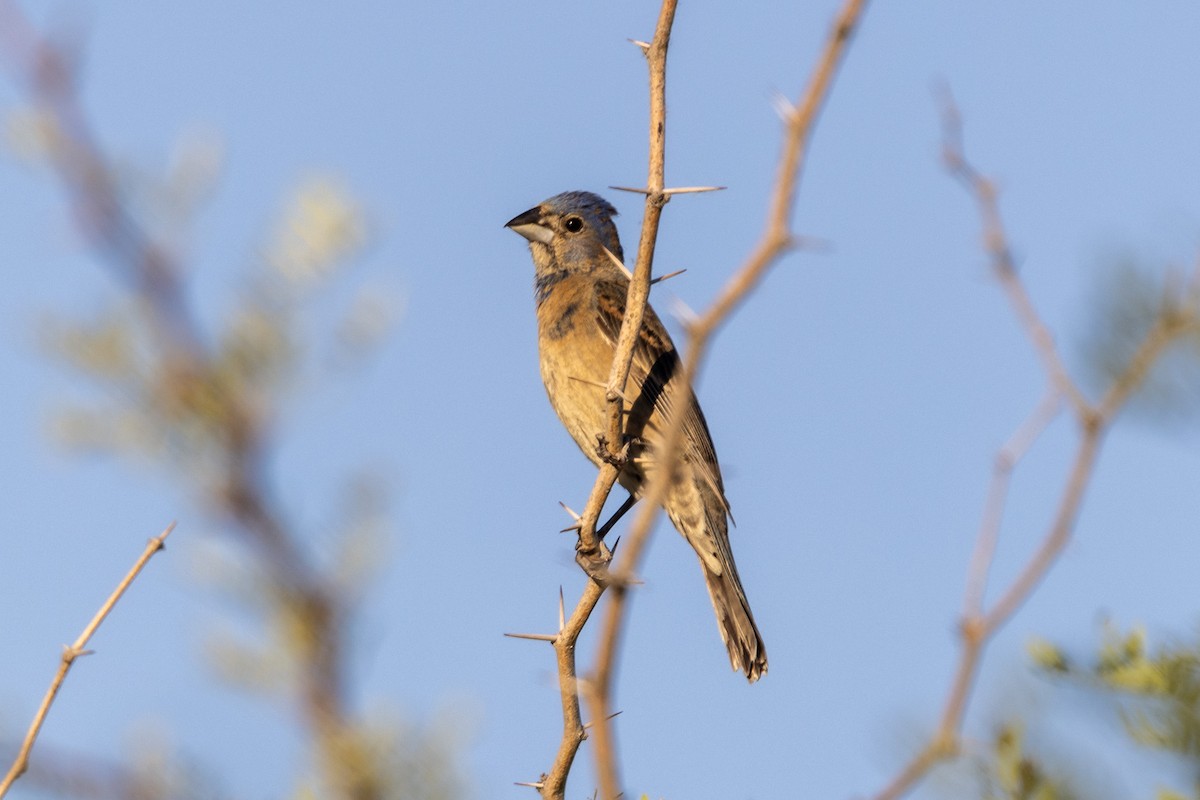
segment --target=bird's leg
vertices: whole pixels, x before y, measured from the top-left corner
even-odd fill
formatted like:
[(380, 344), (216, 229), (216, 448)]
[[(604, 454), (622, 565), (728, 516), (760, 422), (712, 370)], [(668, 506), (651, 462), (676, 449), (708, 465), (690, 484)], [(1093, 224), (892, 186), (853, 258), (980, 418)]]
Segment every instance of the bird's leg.
[(604, 537), (611, 529), (637, 502), (639, 498), (631, 493), (628, 497), (616, 511), (596, 532), (597, 539), (602, 542)]

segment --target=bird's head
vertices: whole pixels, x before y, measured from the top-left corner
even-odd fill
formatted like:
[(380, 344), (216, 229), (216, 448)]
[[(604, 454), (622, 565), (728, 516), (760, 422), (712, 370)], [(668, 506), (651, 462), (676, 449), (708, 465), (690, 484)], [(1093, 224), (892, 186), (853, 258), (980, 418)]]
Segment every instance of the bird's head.
[(563, 270), (568, 271), (596, 268), (606, 269), (612, 263), (604, 252), (604, 248), (623, 261), (623, 254), (613, 217), (617, 214), (616, 209), (600, 196), (589, 192), (573, 191), (554, 196), (509, 221), (506, 226), (528, 240), (537, 271)]

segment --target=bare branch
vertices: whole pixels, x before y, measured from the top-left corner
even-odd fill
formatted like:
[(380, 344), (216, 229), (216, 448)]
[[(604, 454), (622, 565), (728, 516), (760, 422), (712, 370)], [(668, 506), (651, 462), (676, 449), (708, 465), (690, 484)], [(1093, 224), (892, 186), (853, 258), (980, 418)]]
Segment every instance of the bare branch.
[(979, 533), (968, 573), (968, 581), (963, 610), (964, 617), (980, 614), (982, 608), (988, 576), (1005, 508), (1012, 471), (1032, 445), (1058, 413), (1061, 406), (1061, 396), (1055, 391), (1049, 391), (1034, 411), (999, 451), (994, 461), (993, 474)]
[(950, 173), (962, 182), (975, 201), (983, 227), (984, 247), (990, 259), (994, 275), (1002, 287), (1042, 361), (1045, 370), (1056, 388), (1070, 403), (1077, 416), (1083, 416), (1091, 412), (1090, 405), (1077, 385), (1069, 376), (1056, 347), (1053, 336), (1034, 308), (1018, 272), (997, 202), (997, 191), (993, 182), (978, 172), (966, 159), (962, 145), (961, 116), (948, 89), (942, 91), (943, 160)]
[(151, 558), (165, 547), (165, 540), (176, 527), (173, 521), (163, 532), (150, 540), (137, 560), (73, 643), (64, 647), (58, 669), (38, 709), (22, 743), (15, 760), (4, 779), (0, 783), (0, 798), (4, 797), (12, 785), (28, 768), (29, 756), (51, 706), (56, 698), (58, 692), (75, 660), (81, 656), (90, 654), (86, 647), (92, 636)]
[[(977, 205), (984, 229), (984, 241), (996, 276), (1040, 358), (1052, 389), (997, 455), (984, 517), (969, 570), (960, 628), (961, 648), (959, 658), (936, 730), (927, 743), (876, 796), (874, 800), (895, 800), (910, 791), (936, 764), (959, 754), (963, 721), (987, 644), (1034, 592), (1070, 540), (1107, 431), (1123, 406), (1168, 346), (1200, 321), (1189, 289), (1181, 291), (1182, 303), (1170, 296), (1128, 365), (1113, 381), (1100, 403), (1093, 406), (1068, 374), (1055, 347), (1052, 335), (1037, 313), (1014, 266), (993, 183), (978, 172), (963, 156), (960, 116), (948, 94), (942, 105), (947, 168), (964, 183)], [(1053, 518), (1040, 544), (1014, 580), (990, 609), (984, 607), (986, 580), (995, 549), (1011, 471), (1058, 412), (1061, 398), (1067, 398), (1081, 437)]]

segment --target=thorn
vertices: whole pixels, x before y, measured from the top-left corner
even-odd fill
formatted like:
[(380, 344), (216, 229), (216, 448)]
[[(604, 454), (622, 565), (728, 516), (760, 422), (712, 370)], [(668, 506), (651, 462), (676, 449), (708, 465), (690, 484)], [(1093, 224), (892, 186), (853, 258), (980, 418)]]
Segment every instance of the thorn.
[(540, 782), (514, 782), (514, 785), (534, 788), (540, 790), (544, 787), (544, 783)]
[(611, 261), (625, 274), (628, 279), (632, 280), (633, 275), (620, 259), (606, 247), (602, 246), (602, 248)]
[[(607, 383), (595, 381), (574, 376), (568, 376), (568, 379), (592, 386), (604, 389), (607, 392), (609, 388)], [(629, 400), (624, 395), (624, 394), (614, 389), (614, 393), (628, 404)]]
[(722, 186), (693, 186), (689, 187), (665, 188), (662, 193), (668, 197), (674, 195), (681, 194), (711, 192), (724, 190), (728, 187)]
[[(611, 720), (623, 713), (623, 711), (616, 711), (605, 718), (606, 722)], [(590, 728), (594, 726), (595, 722), (590, 722), (583, 725), (585, 730)]]
[(665, 281), (682, 274), (688, 270), (684, 268), (656, 278), (652, 278), (650, 282), (653, 285)]
[(782, 120), (786, 123), (790, 122), (796, 113), (796, 108), (790, 99), (780, 92), (776, 91), (772, 97), (772, 104), (776, 112)]
[[(699, 193), (724, 190), (728, 187), (722, 186), (689, 186), (687, 187), (680, 187), (666, 188), (657, 193), (668, 199), (674, 195), (680, 194)], [(648, 196), (652, 195), (656, 193), (648, 188), (610, 185), (610, 189)]]
[(788, 247), (812, 252), (827, 253), (833, 252), (834, 248), (832, 240), (817, 237), (801, 236), (793, 236), (789, 238)]
[(690, 330), (696, 323), (699, 318), (695, 311), (690, 308), (682, 299), (676, 298), (672, 305), (672, 312), (679, 320), (681, 324), (686, 330)]
[(610, 556), (615, 556), (617, 549), (622, 538), (617, 537), (614, 541), (612, 546), (610, 550)]
[(565, 628), (565, 608), (563, 590), (560, 584), (559, 620), (559, 632), (562, 632)]
[(568, 376), (568, 379), (579, 382), (584, 384), (607, 389), (607, 383), (574, 376)]
[(643, 41), (630, 38), (631, 39), (626, 40), (643, 50), (643, 52), (648, 51), (650, 47), (650, 43)]
[(152, 538), (149, 542), (157, 542), (156, 551), (161, 551), (165, 549), (165, 539), (173, 532), (177, 525), (177, 521), (173, 521), (157, 536)]
[(507, 637), (537, 641), (547, 641), (553, 643), (558, 639), (557, 634), (552, 635), (550, 634), (523, 633), (504, 633), (503, 635)]
[(561, 533), (573, 531), (577, 531), (581, 529), (581, 516), (560, 500), (559, 505), (575, 520), (574, 524), (559, 531)]

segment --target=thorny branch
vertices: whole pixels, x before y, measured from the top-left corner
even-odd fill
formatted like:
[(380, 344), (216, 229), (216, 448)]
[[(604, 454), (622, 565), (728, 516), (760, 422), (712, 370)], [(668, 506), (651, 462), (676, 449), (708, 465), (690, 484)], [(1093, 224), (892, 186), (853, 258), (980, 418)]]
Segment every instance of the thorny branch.
[(151, 538), (140, 556), (74, 642), (64, 647), (58, 669), (45, 695), (23, 740), (13, 764), (0, 784), (0, 798), (4, 797), (14, 782), (24, 774), (28, 768), (30, 754), (48, 713), (70, 669), (78, 658), (90, 653), (86, 648), (91, 638), (151, 558), (165, 547), (165, 541), (176, 526), (172, 523), (157, 536)]
[[(944, 157), (948, 170), (963, 183), (978, 206), (983, 228), (983, 238), (994, 272), (1041, 361), (1049, 383), (1049, 394), (998, 455), (982, 523), (968, 575), (960, 632), (961, 652), (938, 726), (926, 744), (876, 796), (874, 800), (894, 800), (906, 794), (937, 764), (960, 753), (962, 723), (987, 644), (1035, 590), (1068, 543), (1107, 432), (1126, 401), (1141, 384), (1153, 365), (1171, 343), (1200, 324), (1200, 305), (1194, 288), (1200, 276), (1200, 263), (1189, 290), (1166, 302), (1129, 363), (1113, 380), (1099, 403), (1091, 403), (1065, 369), (1048, 328), (1038, 315), (1015, 268), (994, 185), (967, 161), (962, 147), (961, 121), (948, 94), (943, 106)], [(984, 605), (987, 580), (1010, 474), (1065, 401), (1072, 413), (1081, 436), (1058, 505), (1043, 540), (1017, 576), (988, 610)]]
[[(601, 546), (595, 530), (604, 505), (617, 479), (624, 444), (623, 399), (634, 347), (649, 295), (653, 257), (661, 211), (668, 198), (663, 189), (665, 154), (665, 77), (666, 57), (677, 0), (663, 0), (652, 42), (639, 44), (647, 57), (650, 76), (650, 155), (644, 220), (635, 267), (627, 297), (625, 315), (615, 351), (606, 392), (610, 423), (604, 444), (612, 457), (601, 467), (579, 522), (579, 541), (577, 558), (590, 579), (568, 623), (564, 624), (553, 641), (556, 655), (564, 724), (562, 739), (552, 769), (533, 785), (545, 799), (561, 800), (564, 796), (567, 779), (579, 747), (588, 734), (582, 721), (579, 698), (581, 685), (576, 666), (576, 645), (578, 637), (610, 581), (606, 573), (611, 554)], [(593, 744), (598, 756), (605, 764), (614, 762), (611, 730), (604, 718), (596, 718)], [(605, 798), (617, 796), (615, 768), (600, 775)]]
[[(645, 189), (646, 205), (636, 264), (627, 299), (625, 316), (607, 388), (610, 426), (605, 439), (614, 463), (602, 465), (580, 523), (579, 559), (591, 579), (568, 624), (553, 639), (558, 661), (564, 716), (564, 734), (553, 769), (532, 785), (546, 798), (561, 798), (574, 755), (587, 733), (580, 720), (579, 691), (587, 697), (593, 722), (591, 726), (601, 797), (609, 800), (621, 796), (611, 718), (615, 658), (627, 592), (658, 510), (658, 502), (675, 467), (682, 430), (679, 418), (669, 427), (661, 457), (665, 466), (648, 486), (642, 510), (625, 540), (621, 567), (608, 576), (595, 569), (596, 559), (607, 559), (595, 536), (595, 527), (606, 499), (616, 481), (623, 434), (622, 399), (632, 357), (632, 349), (648, 297), (653, 255), (662, 208), (673, 194), (708, 190), (715, 187), (664, 188), (666, 57), (676, 0), (663, 0), (653, 40), (634, 43), (642, 48), (648, 60), (650, 89), (649, 174)], [(708, 311), (689, 327), (689, 351), (683, 372), (685, 381), (693, 384), (710, 338), (796, 240), (790, 226), (796, 191), (814, 125), (850, 39), (861, 18), (867, 0), (846, 0), (835, 22), (801, 103), (787, 112), (785, 142), (763, 238)], [(607, 587), (612, 597), (593, 674), (584, 680), (577, 676), (574, 651), (578, 635)]]

